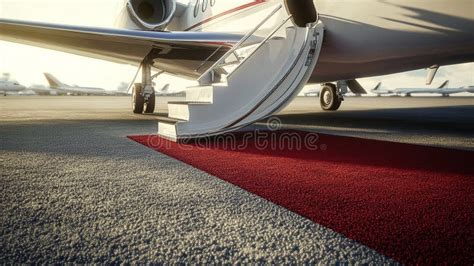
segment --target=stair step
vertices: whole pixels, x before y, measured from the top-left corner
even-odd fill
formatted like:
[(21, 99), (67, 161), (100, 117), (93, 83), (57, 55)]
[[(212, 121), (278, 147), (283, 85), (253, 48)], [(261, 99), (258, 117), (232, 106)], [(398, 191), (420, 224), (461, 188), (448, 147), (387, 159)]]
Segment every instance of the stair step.
[(158, 122), (166, 123), (171, 124), (175, 124), (179, 122), (185, 122), (185, 120), (184, 120), (173, 118), (166, 116), (158, 116), (157, 119)]
[(174, 124), (169, 123), (165, 122), (158, 122), (158, 135), (172, 141), (177, 141), (177, 134), (176, 125)]
[(182, 120), (189, 121), (190, 116), (190, 112), (189, 107), (192, 105), (209, 105), (213, 103), (209, 102), (203, 102), (183, 101), (170, 101), (172, 102), (168, 102), (168, 107), (169, 117), (174, 119), (178, 119)]
[(203, 102), (212, 103), (213, 101), (213, 95), (214, 87), (212, 86), (197, 86), (195, 87), (190, 87), (186, 88), (186, 101), (191, 102)]
[(170, 101), (169, 100), (168, 105), (191, 105), (195, 104), (193, 105), (208, 104), (212, 104), (212, 102), (193, 101)]

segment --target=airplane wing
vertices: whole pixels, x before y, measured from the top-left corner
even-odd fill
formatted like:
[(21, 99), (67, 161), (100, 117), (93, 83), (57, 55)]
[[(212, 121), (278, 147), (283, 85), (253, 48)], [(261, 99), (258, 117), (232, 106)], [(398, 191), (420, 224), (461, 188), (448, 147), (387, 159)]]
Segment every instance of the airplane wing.
[(233, 44), (239, 41), (244, 36), (237, 34), (193, 32), (167, 32), (145, 31), (73, 26), (44, 23), (20, 21), (5, 19), (0, 19), (0, 40), (26, 44), (99, 59), (120, 63), (139, 65), (147, 55), (153, 56), (153, 66), (166, 72), (191, 77), (198, 77), (210, 66), (229, 50)]
[(350, 90), (355, 94), (367, 94), (366, 90), (362, 87), (362, 86), (357, 80), (353, 79), (354, 80), (347, 80), (346, 82)]
[(439, 89), (421, 88), (398, 88), (393, 91), (398, 94), (411, 94), (428, 93), (436, 93), (440, 92), (438, 91)]

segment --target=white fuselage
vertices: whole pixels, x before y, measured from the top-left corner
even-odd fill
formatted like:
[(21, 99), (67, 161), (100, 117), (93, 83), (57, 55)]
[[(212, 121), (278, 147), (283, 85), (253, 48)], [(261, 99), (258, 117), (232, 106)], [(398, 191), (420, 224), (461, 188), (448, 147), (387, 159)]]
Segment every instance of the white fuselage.
[(51, 88), (55, 90), (60, 93), (68, 94), (83, 95), (108, 95), (107, 91), (101, 88), (79, 87), (81, 86), (72, 86), (65, 84), (60, 81), (50, 73), (44, 73), (45, 77), (49, 84)]
[(57, 91), (43, 85), (38, 85), (36, 84), (31, 86), (27, 89), (32, 91), (36, 94), (41, 95), (57, 95), (58, 93)]
[(414, 94), (434, 94), (447, 95), (470, 92), (468, 93), (474, 93), (474, 87), (470, 86), (472, 87), (449, 88), (437, 88), (433, 89), (419, 88), (399, 88), (394, 90), (393, 93), (398, 94), (405, 94), (409, 95)]
[(3, 94), (14, 92), (19, 92), (24, 90), (27, 88), (24, 86), (19, 84), (18, 82), (14, 81), (0, 81), (0, 92), (5, 93)]
[(53, 89), (57, 90), (59, 92), (71, 94), (100, 95), (106, 95), (108, 94), (106, 90), (100, 88), (96, 88), (80, 87), (63, 85), (62, 86), (54, 87)]
[[(385, 1), (373, 0), (319, 0), (314, 2), (326, 29), (324, 43), (318, 63), (310, 81), (315, 83), (349, 79), (395, 73), (423, 68), (433, 65), (446, 65), (474, 61), (474, 5), (472, 0), (434, 0), (429, 2), (422, 0), (389, 0)], [(170, 30), (178, 30), (247, 33), (267, 14), (273, 4), (282, 1), (247, 0), (233, 1), (223, 0), (209, 1), (190, 1), (189, 6), (180, 17), (176, 18), (169, 27)], [(271, 22), (266, 29), (271, 29)], [(202, 3), (208, 3), (205, 8)], [(209, 5), (213, 2), (214, 6)]]

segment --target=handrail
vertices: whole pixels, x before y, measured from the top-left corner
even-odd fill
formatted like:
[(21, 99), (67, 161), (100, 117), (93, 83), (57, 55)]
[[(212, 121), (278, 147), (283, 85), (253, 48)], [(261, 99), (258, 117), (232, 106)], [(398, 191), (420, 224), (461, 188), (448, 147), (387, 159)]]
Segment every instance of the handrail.
[[(224, 127), (214, 128), (211, 133), (195, 133), (187, 134), (183, 135), (181, 139), (186, 139), (207, 137), (219, 134), (223, 134), (249, 125), (254, 122), (245, 122), (245, 124), (240, 124), (243, 120), (248, 118), (252, 113), (248, 112), (240, 118), (229, 125)], [(296, 58), (301, 58), (302, 54), (303, 56), (304, 49), (303, 47), (307, 46), (309, 42), (314, 43), (309, 38), (309, 34), (313, 32), (313, 29), (319, 31), (316, 26), (323, 23), (319, 22), (316, 24), (312, 24), (310, 30), (307, 25), (307, 30), (306, 37)], [(293, 65), (287, 69), (289, 69), (284, 75), (281, 81), (273, 87), (270, 94), (274, 92), (281, 84), (283, 79), (286, 79), (292, 70), (296, 66), (298, 59), (292, 64)], [(319, 43), (319, 50), (322, 41), (320, 33), (324, 35), (324, 31), (316, 33), (317, 38), (315, 43)], [(280, 104), (277, 108), (281, 108), (284, 104)], [(261, 106), (262, 102), (261, 100), (257, 105)], [(275, 108), (274, 110), (279, 110)], [(269, 98), (264, 97), (265, 99)]]
[(232, 54), (246, 41), (264, 24), (283, 7), (281, 3), (275, 9), (249, 32), (238, 42), (227, 52), (218, 60), (206, 71), (198, 78), (198, 81), (202, 80), (207, 74), (223, 62), (228, 56)]
[(236, 68), (232, 70), (233, 71), (226, 76), (229, 78), (230, 78), (235, 71), (252, 56), (266, 43), (267, 43), (270, 38), (271, 38), (294, 16), (290, 15), (277, 27), (255, 48), (249, 55), (244, 58)]
[(216, 54), (217, 54), (219, 50), (224, 46), (220, 45), (212, 54), (207, 57), (209, 58), (205, 58), (207, 59), (203, 61), (194, 71), (199, 71), (199, 69), (201, 69), (206, 63), (208, 61)]
[[(230, 128), (234, 126), (242, 121), (248, 117), (264, 103), (268, 98), (271, 94), (273, 94), (276, 89), (280, 86), (284, 79), (288, 78), (287, 77), (296, 65), (298, 60), (295, 60), (289, 70), (284, 76), (278, 83), (278, 84), (273, 87), (266, 95), (266, 97), (264, 97), (246, 114), (228, 126), (226, 128)], [(306, 46), (310, 41), (307, 33), (306, 36), (304, 43), (302, 44), (298, 54), (297, 58), (300, 58), (303, 54), (303, 52)], [(308, 28), (307, 27), (307, 32), (310, 32)]]

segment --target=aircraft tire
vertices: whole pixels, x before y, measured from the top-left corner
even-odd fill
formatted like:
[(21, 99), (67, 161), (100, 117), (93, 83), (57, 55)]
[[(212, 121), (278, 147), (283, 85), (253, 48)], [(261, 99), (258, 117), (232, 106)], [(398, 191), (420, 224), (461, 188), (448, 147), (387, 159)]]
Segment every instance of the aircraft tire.
[(149, 114), (150, 114), (154, 113), (155, 109), (155, 105), (156, 101), (155, 93), (153, 92), (148, 100), (144, 102), (144, 113)]
[(142, 93), (143, 88), (141, 83), (135, 83), (133, 87), (132, 102), (132, 107), (133, 113), (138, 114), (142, 114), (144, 110), (145, 99)]
[(321, 86), (320, 99), (320, 104), (322, 109), (326, 111), (335, 111), (339, 109), (341, 105), (342, 101), (338, 95), (336, 86), (333, 84), (325, 84)]

